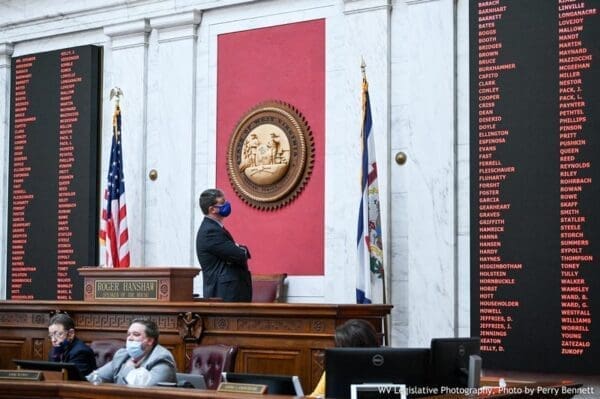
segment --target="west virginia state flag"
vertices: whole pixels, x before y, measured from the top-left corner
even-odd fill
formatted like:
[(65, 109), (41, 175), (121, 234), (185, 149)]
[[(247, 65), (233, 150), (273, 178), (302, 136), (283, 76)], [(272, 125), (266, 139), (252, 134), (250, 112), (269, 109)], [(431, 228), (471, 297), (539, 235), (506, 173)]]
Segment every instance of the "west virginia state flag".
[(359, 210), (357, 233), (358, 264), (357, 273), (356, 301), (361, 304), (378, 303), (385, 303), (384, 272), (380, 210), (379, 193), (377, 178), (377, 166), (375, 154), (374, 136), (372, 126), (372, 120), (367, 80), (363, 75), (363, 102), (362, 151), (361, 185), (362, 193)]

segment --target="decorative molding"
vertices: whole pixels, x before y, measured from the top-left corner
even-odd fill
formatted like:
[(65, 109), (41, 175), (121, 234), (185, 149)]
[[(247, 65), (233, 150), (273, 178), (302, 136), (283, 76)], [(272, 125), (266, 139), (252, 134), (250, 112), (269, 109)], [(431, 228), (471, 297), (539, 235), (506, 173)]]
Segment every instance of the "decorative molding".
[(44, 344), (46, 340), (37, 338), (32, 338), (32, 358), (35, 360), (47, 360), (47, 354), (44, 350)]
[(200, 24), (202, 16), (201, 12), (197, 10), (192, 10), (194, 11), (181, 13), (162, 16), (150, 19), (150, 23), (151, 27), (157, 29), (163, 29), (181, 26), (190, 25), (196, 25)]
[(297, 332), (304, 331), (304, 325), (302, 321), (298, 320), (289, 320), (267, 319), (240, 319), (238, 322), (238, 328), (243, 330), (258, 331), (292, 331)]
[(32, 314), (31, 315), (31, 324), (35, 326), (38, 325), (47, 326), (50, 319), (50, 315), (46, 313), (34, 313)]
[(227, 330), (229, 329), (229, 320), (224, 318), (219, 318), (212, 320), (213, 322), (213, 327), (214, 329)]
[(325, 351), (321, 349), (312, 349), (311, 352), (311, 373), (313, 381), (319, 381), (321, 375), (324, 369), (324, 365)]
[(26, 313), (15, 313), (11, 312), (7, 313), (2, 312), (4, 313), (0, 313), (0, 323), (4, 325), (15, 326), (35, 326), (40, 324), (33, 322), (39, 314), (35, 313), (28, 314)]
[[(124, 333), (127, 329), (133, 319), (140, 318), (147, 318), (147, 315), (139, 314), (116, 314), (106, 315), (90, 313), (77, 313), (74, 318), (75, 323), (78, 329), (100, 329), (120, 331)], [(177, 315), (157, 315), (152, 317), (158, 326), (160, 331), (179, 331), (178, 324), (178, 319)]]
[(134, 47), (144, 46), (148, 46), (148, 35), (151, 29), (148, 19), (144, 19), (125, 23), (106, 26), (104, 28), (104, 34), (108, 36), (112, 39), (112, 49), (116, 50)]
[(159, 283), (158, 294), (159, 300), (168, 301), (170, 296), (170, 280), (168, 279), (159, 279)]
[(158, 31), (158, 42), (163, 43), (182, 40), (189, 39), (195, 40), (197, 36), (197, 29), (198, 25), (193, 25), (191, 24), (189, 25), (165, 28)]
[(197, 35), (197, 29), (202, 17), (202, 13), (197, 10), (192, 10), (194, 11), (163, 16), (151, 19), (150, 24), (152, 28), (158, 30), (158, 39), (159, 43), (188, 39), (195, 39)]
[(199, 342), (203, 329), (203, 322), (202, 318), (199, 314), (191, 312), (187, 312), (178, 314), (179, 328), (179, 334), (182, 339), (187, 343), (195, 343)]
[[(96, 15), (104, 11), (109, 10), (121, 9), (128, 10), (132, 8), (137, 2), (139, 6), (143, 6), (148, 0), (113, 0), (111, 1), (105, 1), (96, 6), (85, 6), (77, 9), (65, 10), (63, 9), (57, 10), (53, 13), (45, 13), (41, 15), (31, 17), (27, 16), (21, 19), (11, 19), (11, 21), (6, 23), (0, 24), (0, 28), (9, 28), (15, 26), (32, 25), (36, 25), (53, 21), (62, 21), (66, 18), (73, 19), (79, 19), (84, 16), (89, 15)], [(86, 3), (80, 2), (70, 2), (76, 6), (82, 4), (86, 5)], [(70, 4), (66, 2), (65, 1), (66, 6)]]
[(107, 36), (112, 37), (123, 36), (140, 33), (150, 32), (151, 28), (148, 19), (144, 19), (140, 20), (123, 23), (104, 26), (104, 32)]
[(391, 0), (344, 0), (344, 14), (352, 14), (384, 10), (390, 11), (392, 8)]
[(3, 68), (10, 67), (11, 63), (11, 57), (13, 53), (14, 49), (14, 47), (12, 43), (4, 42), (6, 43), (0, 43), (0, 68)]
[(311, 331), (318, 332), (325, 332), (326, 328), (325, 322), (322, 320), (318, 320), (320, 319), (316, 320), (312, 320), (310, 324), (311, 324)]
[[(216, 10), (258, 1), (256, 0), (108, 0), (103, 2), (96, 0), (89, 0), (85, 2), (68, 2), (51, 7), (37, 4), (30, 7), (34, 10), (37, 5), (41, 12), (15, 12), (0, 17), (0, 29), (5, 39), (14, 43), (35, 40), (84, 31), (102, 30), (105, 25), (125, 23), (130, 19), (139, 18), (157, 18), (175, 13), (199, 13), (203, 10)], [(83, 7), (77, 3), (85, 3)], [(47, 4), (52, 0), (45, 0)], [(24, 8), (28, 11), (28, 6)]]

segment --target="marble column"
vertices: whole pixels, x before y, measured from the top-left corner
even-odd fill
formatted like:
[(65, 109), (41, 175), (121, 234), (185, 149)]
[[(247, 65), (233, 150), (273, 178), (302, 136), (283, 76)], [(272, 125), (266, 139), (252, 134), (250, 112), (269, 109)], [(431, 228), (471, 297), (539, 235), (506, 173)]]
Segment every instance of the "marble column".
[[(0, 152), (2, 161), (0, 164), (0, 174), (1, 178), (0, 187), (0, 199), (7, 205), (8, 185), (9, 150), (10, 128), (10, 106), (11, 76), (11, 58), (13, 51), (13, 45), (10, 43), (0, 43), (0, 146)], [(6, 276), (7, 230), (5, 227), (0, 230), (0, 241), (2, 244), (0, 252), (0, 292), (0, 299), (6, 299)], [(0, 215), (0, 226), (7, 226), (7, 217), (8, 207), (4, 207)]]
[(456, 112), (455, 12), (455, 0), (406, 0), (407, 20), (411, 22), (408, 36), (409, 112), (410, 127), (409, 132), (410, 152), (407, 167), (408, 188), (408, 334), (407, 345), (412, 346), (428, 346), (432, 337), (453, 336), (457, 335), (457, 271), (456, 208), (457, 204), (456, 191), (456, 135), (455, 116)]
[[(106, 183), (112, 131), (112, 115), (115, 105), (109, 101), (109, 94), (112, 87), (117, 86), (125, 93), (120, 103), (122, 115), (122, 141), (128, 228), (129, 232), (129, 245), (132, 267), (146, 265), (144, 250), (145, 222), (144, 218), (145, 204), (146, 165), (147, 77), (148, 39), (150, 28), (148, 20), (139, 20), (104, 27), (104, 32), (110, 39), (110, 46), (105, 46), (104, 69), (106, 71), (103, 94), (103, 121), (101, 165), (101, 203), (104, 207), (103, 193)], [(100, 263), (104, 262), (101, 255)]]
[(198, 200), (194, 191), (195, 172), (196, 102), (196, 81), (197, 61), (196, 54), (197, 30), (202, 16), (197, 10), (150, 19), (151, 27), (157, 31), (156, 48), (152, 48), (149, 66), (147, 155), (147, 170), (154, 169), (157, 173), (156, 180), (146, 180), (146, 260), (148, 264), (163, 265), (183, 265), (190, 266), (194, 264), (195, 252), (194, 210)]

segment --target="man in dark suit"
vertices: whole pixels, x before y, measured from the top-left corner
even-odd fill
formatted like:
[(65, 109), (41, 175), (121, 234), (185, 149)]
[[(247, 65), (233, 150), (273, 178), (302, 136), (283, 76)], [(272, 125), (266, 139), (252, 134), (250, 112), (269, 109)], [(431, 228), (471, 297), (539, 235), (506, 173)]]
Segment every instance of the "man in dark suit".
[(201, 194), (199, 201), (201, 210), (205, 216), (198, 231), (196, 241), (197, 256), (202, 269), (203, 283), (203, 294), (204, 298), (218, 297), (227, 302), (250, 302), (252, 298), (252, 290), (251, 277), (246, 260), (251, 257), (248, 248), (235, 242), (232, 236), (223, 226), (223, 221), (231, 212), (231, 205), (225, 198), (223, 192), (217, 189), (208, 189)]
[(49, 336), (53, 347), (49, 357), (50, 361), (69, 363), (74, 363), (79, 370), (82, 378), (92, 372), (96, 367), (95, 355), (91, 348), (75, 336), (75, 330), (74, 321), (66, 314), (60, 313), (55, 315), (50, 319), (48, 328)]

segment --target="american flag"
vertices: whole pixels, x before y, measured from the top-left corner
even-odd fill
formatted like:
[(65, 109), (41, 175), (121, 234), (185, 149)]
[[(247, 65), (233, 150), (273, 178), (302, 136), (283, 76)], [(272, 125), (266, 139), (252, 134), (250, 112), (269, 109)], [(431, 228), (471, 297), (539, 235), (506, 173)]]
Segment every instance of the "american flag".
[(126, 206), (122, 156), (121, 137), (121, 113), (119, 105), (117, 103), (113, 117), (113, 133), (107, 185), (105, 192), (106, 205), (102, 212), (101, 228), (99, 233), (101, 246), (102, 244), (105, 249), (104, 267), (125, 268), (129, 267), (130, 261), (130, 255), (128, 245), (127, 215)]
[(361, 304), (378, 303), (385, 303), (385, 290), (381, 224), (380, 213), (379, 193), (377, 179), (377, 166), (375, 155), (374, 134), (372, 128), (372, 120), (367, 80), (363, 73), (363, 83), (362, 87), (363, 97), (362, 150), (361, 185), (362, 193), (359, 210), (357, 233), (357, 244), (358, 256), (356, 298), (357, 303)]

